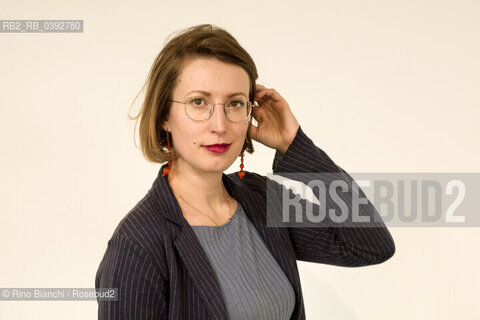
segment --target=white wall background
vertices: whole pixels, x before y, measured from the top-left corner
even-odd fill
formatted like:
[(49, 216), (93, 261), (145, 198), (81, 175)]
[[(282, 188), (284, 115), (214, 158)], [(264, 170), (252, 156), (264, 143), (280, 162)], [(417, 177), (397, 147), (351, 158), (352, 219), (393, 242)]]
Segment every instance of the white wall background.
[[(0, 258), (0, 287), (94, 287), (94, 277), (109, 238), (118, 222), (148, 191), (161, 166), (147, 162), (133, 143), (133, 123), (127, 116), (129, 106), (146, 78), (150, 66), (170, 33), (195, 24), (212, 23), (223, 27), (233, 34), (255, 59), (260, 75), (259, 83), (276, 89), (287, 99), (306, 134), (348, 172), (475, 172), (480, 170), (479, 128), (474, 126), (479, 119), (480, 51), (480, 3), (472, 0), (344, 1), (72, 1), (43, 1), (1, 0), (0, 19), (83, 19), (85, 24), (83, 34), (0, 34)], [(480, 317), (478, 289), (480, 285), (478, 244), (480, 232), (478, 228), (390, 228), (397, 250), (395, 256), (384, 264), (361, 268), (347, 268), (299, 262), (308, 319), (471, 319)], [(96, 319), (96, 301), (60, 302), (0, 301), (0, 319)], [(274, 151), (256, 143), (256, 153), (245, 157), (246, 170), (265, 174), (271, 170)], [(236, 171), (239, 163), (235, 163), (228, 172)]]

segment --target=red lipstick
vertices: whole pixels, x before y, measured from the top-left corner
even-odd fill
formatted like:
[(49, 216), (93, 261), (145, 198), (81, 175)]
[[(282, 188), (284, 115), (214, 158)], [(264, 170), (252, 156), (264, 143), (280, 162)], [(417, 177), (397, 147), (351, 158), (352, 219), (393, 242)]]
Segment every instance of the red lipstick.
[(214, 153), (222, 153), (228, 150), (231, 144), (223, 143), (221, 144), (216, 144), (204, 146), (204, 148), (205, 148), (210, 151)]

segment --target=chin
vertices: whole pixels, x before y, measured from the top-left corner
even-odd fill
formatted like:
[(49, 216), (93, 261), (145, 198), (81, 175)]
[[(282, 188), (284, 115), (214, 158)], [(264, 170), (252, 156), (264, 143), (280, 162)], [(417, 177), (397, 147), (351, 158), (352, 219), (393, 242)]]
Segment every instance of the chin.
[(234, 163), (229, 161), (226, 160), (222, 161), (215, 161), (213, 162), (209, 165), (203, 165), (202, 168), (204, 171), (209, 172), (223, 172), (229, 168), (232, 164), (232, 163)]

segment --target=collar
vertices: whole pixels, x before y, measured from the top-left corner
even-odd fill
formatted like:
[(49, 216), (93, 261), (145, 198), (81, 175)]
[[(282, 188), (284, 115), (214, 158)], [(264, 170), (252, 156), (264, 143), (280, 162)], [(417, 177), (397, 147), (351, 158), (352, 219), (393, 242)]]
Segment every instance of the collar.
[[(158, 175), (149, 192), (158, 213), (181, 229), (173, 240), (173, 244), (189, 273), (202, 299), (216, 319), (228, 319), (227, 309), (221, 293), (221, 288), (216, 275), (205, 253), (192, 228), (184, 217), (178, 202), (170, 186), (167, 175), (163, 176), (163, 169), (167, 166), (166, 162), (160, 169)], [(255, 186), (259, 185), (259, 176), (245, 171), (245, 176), (241, 180), (236, 173), (227, 175), (222, 172), (222, 180), (227, 191), (235, 200), (241, 204), (246, 214), (281, 268), (286, 275), (295, 291), (297, 300), (293, 318), (297, 318), (303, 307), (299, 275), (296, 266), (296, 262), (292, 263), (295, 257), (290, 241), (280, 234), (280, 229), (266, 226), (266, 198), (264, 194), (255, 190)], [(287, 251), (291, 258), (286, 258)]]

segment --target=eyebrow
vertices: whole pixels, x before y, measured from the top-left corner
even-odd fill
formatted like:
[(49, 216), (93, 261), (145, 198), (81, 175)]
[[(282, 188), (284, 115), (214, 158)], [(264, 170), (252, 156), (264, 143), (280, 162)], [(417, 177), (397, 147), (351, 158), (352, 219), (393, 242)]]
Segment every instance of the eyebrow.
[[(201, 93), (206, 96), (210, 97), (211, 95), (210, 93), (205, 91), (199, 90), (193, 90), (186, 94), (186, 96), (190, 94), (195, 92), (200, 93)], [(245, 93), (241, 92), (236, 92), (229, 95), (228, 94), (228, 98), (239, 95), (244, 95), (246, 97), (248, 96)]]

